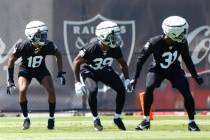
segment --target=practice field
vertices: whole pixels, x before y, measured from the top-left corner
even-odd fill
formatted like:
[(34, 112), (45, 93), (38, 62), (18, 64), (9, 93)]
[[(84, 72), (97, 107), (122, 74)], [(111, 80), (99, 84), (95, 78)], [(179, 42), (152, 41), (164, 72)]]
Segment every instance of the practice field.
[(120, 131), (113, 123), (113, 116), (102, 116), (102, 123), (105, 129), (101, 132), (97, 132), (94, 130), (91, 117), (77, 116), (78, 117), (66, 116), (57, 116), (56, 121), (56, 126), (54, 130), (49, 130), (46, 128), (47, 124), (47, 117), (43, 116), (44, 117), (36, 116), (31, 116), (31, 128), (28, 130), (22, 130), (22, 117), (0, 117), (0, 140), (62, 140), (77, 140), (81, 139), (86, 140), (97, 140), (101, 139), (106, 140), (116, 140), (121, 139), (132, 140), (136, 139), (147, 140), (166, 140), (170, 139), (177, 140), (210, 140), (210, 116), (196, 116), (196, 120), (202, 131), (200, 132), (189, 132), (187, 129), (187, 116), (171, 116), (165, 117), (155, 116), (155, 120), (151, 121), (151, 129), (146, 131), (136, 131), (135, 127), (142, 119), (142, 117), (136, 116), (123, 116), (123, 120), (127, 128), (127, 131)]

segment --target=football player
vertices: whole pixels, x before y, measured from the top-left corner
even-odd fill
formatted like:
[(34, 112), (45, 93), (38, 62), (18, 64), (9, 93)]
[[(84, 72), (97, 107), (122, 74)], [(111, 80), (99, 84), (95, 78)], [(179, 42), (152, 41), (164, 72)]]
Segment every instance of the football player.
[(19, 98), (20, 107), (23, 113), (24, 118), (23, 125), (23, 129), (27, 129), (30, 128), (30, 120), (28, 115), (27, 100), (26, 93), (27, 95), (27, 90), (32, 78), (36, 78), (41, 85), (45, 88), (48, 94), (49, 112), (48, 126), (47, 124), (48, 129), (54, 129), (54, 117), (56, 102), (56, 98), (52, 79), (50, 74), (46, 66), (45, 61), (45, 57), (48, 55), (52, 55), (56, 56), (57, 60), (58, 70), (57, 81), (58, 79), (63, 86), (65, 83), (65, 79), (63, 75), (64, 73), (62, 67), (62, 57), (60, 52), (57, 48), (55, 44), (47, 38), (48, 32), (48, 28), (46, 24), (40, 21), (32, 21), (27, 24), (25, 30), (25, 34), (28, 40), (17, 43), (12, 54), (9, 56), (8, 63), (8, 74), (9, 76), (7, 90), (7, 94), (11, 94), (11, 92), (15, 85), (13, 77), (14, 69), (14, 63), (18, 58), (22, 58), (22, 59), (18, 76)]
[[(75, 58), (73, 62), (73, 67), (75, 82), (75, 90), (77, 95), (85, 94), (89, 94), (88, 101), (91, 112), (93, 116), (93, 121), (95, 129), (98, 131), (104, 130), (100, 120), (100, 117), (97, 111), (97, 99), (98, 87), (97, 83), (100, 81), (115, 90), (117, 94), (116, 99), (116, 112), (114, 116), (114, 122), (118, 127), (118, 128), (122, 130), (126, 130), (126, 129), (121, 119), (121, 115), (125, 101), (126, 93), (126, 89), (127, 91), (131, 90), (131, 86), (129, 78), (128, 67), (119, 46), (120, 40), (120, 29), (118, 25), (114, 22), (110, 21), (104, 21), (97, 25), (95, 33), (98, 40), (93, 41), (79, 51), (78, 55)], [(116, 59), (120, 66), (125, 78), (124, 82), (120, 79), (119, 75), (115, 72), (111, 66), (114, 59)], [(83, 80), (83, 82), (80, 81), (80, 73)], [(82, 68), (80, 69), (81, 64), (84, 64)]]
[(142, 130), (150, 128), (150, 124), (149, 115), (150, 109), (153, 102), (153, 93), (154, 89), (159, 87), (162, 81), (165, 79), (169, 80), (172, 84), (173, 88), (175, 88), (181, 93), (184, 98), (184, 105), (187, 111), (189, 120), (188, 127), (188, 131), (200, 131), (199, 127), (196, 124), (194, 120), (195, 110), (194, 100), (192, 96), (187, 78), (185, 77), (185, 73), (182, 69), (180, 63), (178, 59), (180, 55), (182, 59), (185, 62), (186, 66), (194, 79), (200, 86), (203, 82), (203, 79), (197, 74), (196, 70), (189, 53), (189, 48), (188, 43), (186, 38), (188, 30), (188, 25), (187, 21), (183, 18), (178, 16), (170, 16), (163, 21), (162, 26), (163, 32), (164, 34), (153, 37), (147, 42), (140, 53), (137, 61), (134, 82), (134, 89), (141, 70), (144, 63), (151, 54), (153, 55), (153, 61), (150, 68), (146, 78), (146, 88), (144, 98), (144, 119), (141, 123), (137, 125), (137, 130)]

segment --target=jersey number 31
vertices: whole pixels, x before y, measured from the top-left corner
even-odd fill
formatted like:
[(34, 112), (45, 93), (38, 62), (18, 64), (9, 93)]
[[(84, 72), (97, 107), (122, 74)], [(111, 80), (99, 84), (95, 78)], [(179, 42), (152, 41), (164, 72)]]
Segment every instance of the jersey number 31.
[(176, 60), (177, 56), (177, 51), (173, 52), (174, 53), (170, 52), (166, 52), (162, 54), (162, 56), (164, 59), (164, 63), (160, 63), (161, 68), (166, 69)]

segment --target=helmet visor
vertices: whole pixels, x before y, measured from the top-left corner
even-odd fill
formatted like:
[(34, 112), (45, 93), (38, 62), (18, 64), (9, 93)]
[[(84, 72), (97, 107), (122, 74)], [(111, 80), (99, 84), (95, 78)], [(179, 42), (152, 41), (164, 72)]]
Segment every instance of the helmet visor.
[(178, 37), (174, 37), (177, 39), (183, 41), (187, 36), (187, 30), (185, 28), (184, 30)]
[(45, 31), (41, 31), (43, 32), (37, 32), (34, 36), (33, 41), (37, 43), (42, 46), (42, 45), (46, 45), (47, 43), (47, 37), (48, 39), (47, 33), (49, 32)]
[(112, 48), (113, 48), (119, 45), (121, 41), (121, 38), (119, 33), (111, 33), (111, 35), (110, 33), (104, 41), (104, 42), (108, 42), (106, 44), (110, 46)]

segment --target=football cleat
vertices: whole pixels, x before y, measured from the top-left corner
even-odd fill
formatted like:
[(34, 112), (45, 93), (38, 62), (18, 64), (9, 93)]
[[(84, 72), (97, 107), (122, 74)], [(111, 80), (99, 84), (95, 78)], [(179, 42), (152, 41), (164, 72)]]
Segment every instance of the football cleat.
[(124, 123), (123, 123), (121, 118), (116, 118), (118, 119), (114, 119), (115, 126), (116, 125), (117, 125), (119, 129), (123, 130), (127, 130), (126, 129), (124, 125)]
[(188, 130), (191, 131), (200, 131), (200, 130), (196, 123), (194, 121), (188, 124)]
[(102, 127), (100, 119), (96, 119), (95, 121), (94, 119), (94, 127), (96, 131), (102, 131), (103, 129), (103, 125)]
[(54, 119), (48, 119), (48, 124), (47, 128), (51, 130), (52, 129), (54, 129)]
[(141, 123), (137, 125), (136, 130), (139, 130), (150, 129), (150, 121), (146, 121), (145, 118)]
[(30, 127), (30, 119), (26, 118), (28, 119), (24, 119), (23, 126), (23, 130), (29, 129)]

